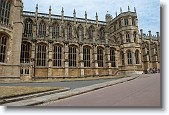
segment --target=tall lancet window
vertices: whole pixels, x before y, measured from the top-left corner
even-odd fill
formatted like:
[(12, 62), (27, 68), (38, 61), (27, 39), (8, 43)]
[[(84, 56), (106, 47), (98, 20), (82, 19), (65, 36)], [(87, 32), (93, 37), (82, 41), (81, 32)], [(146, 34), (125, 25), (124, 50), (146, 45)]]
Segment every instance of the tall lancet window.
[(128, 64), (132, 64), (132, 52), (129, 50), (127, 53), (128, 60)]
[(93, 39), (94, 35), (95, 28), (92, 26), (90, 26), (89, 29), (89, 39)]
[(115, 56), (115, 51), (112, 47), (110, 50), (110, 55), (111, 67), (116, 67)]
[(98, 48), (97, 51), (97, 57), (98, 67), (103, 67), (103, 49), (102, 48)]
[(29, 43), (22, 43), (21, 48), (21, 53), (20, 62), (23, 63), (30, 63), (30, 47)]
[(39, 37), (42, 38), (46, 37), (46, 25), (44, 21), (42, 21), (39, 23), (38, 34), (39, 32)]
[(72, 37), (72, 27), (69, 23), (67, 26), (67, 39), (71, 39)]
[(0, 20), (2, 24), (6, 24), (6, 26), (9, 22), (10, 11), (11, 3), (10, 5), (10, 0), (0, 0)]
[(0, 36), (0, 62), (4, 63), (5, 61), (6, 48), (6, 44), (7, 38), (5, 35), (1, 35), (3, 36)]
[(54, 22), (52, 29), (52, 38), (59, 38), (59, 24), (55, 23)]
[(38, 47), (37, 52), (37, 66), (46, 66), (46, 45), (40, 44), (36, 47)]
[(105, 39), (105, 33), (104, 28), (101, 28), (100, 31), (100, 39), (103, 40)]
[(76, 55), (76, 47), (72, 46), (70, 46), (69, 49), (69, 57), (68, 55), (69, 61), (69, 67), (76, 67), (77, 56)]
[(84, 32), (83, 27), (84, 26), (80, 25), (78, 27), (78, 37), (81, 41), (82, 40), (84, 35), (83, 32)]
[(139, 50), (136, 50), (135, 54), (136, 64), (139, 64)]
[(24, 25), (25, 23), (24, 30), (24, 36), (29, 37), (33, 36), (33, 29), (32, 31), (33, 27), (33, 21), (30, 19), (26, 19)]
[(90, 48), (88, 47), (84, 47), (83, 50), (83, 57), (84, 63), (84, 67), (90, 67)]

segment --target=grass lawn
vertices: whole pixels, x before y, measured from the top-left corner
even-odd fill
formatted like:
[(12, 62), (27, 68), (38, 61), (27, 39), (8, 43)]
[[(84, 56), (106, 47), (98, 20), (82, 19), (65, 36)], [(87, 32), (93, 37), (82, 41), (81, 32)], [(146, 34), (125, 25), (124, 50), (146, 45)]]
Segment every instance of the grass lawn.
[(17, 96), (21, 95), (30, 94), (37, 92), (40, 92), (54, 90), (58, 90), (62, 88), (60, 87), (39, 87), (25, 86), (0, 86), (0, 99), (5, 98), (11, 96)]

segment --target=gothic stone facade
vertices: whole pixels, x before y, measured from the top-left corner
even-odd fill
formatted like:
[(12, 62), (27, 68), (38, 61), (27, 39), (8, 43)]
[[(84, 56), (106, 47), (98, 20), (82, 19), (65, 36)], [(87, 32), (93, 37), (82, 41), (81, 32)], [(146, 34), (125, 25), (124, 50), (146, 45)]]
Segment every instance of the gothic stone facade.
[(149, 68), (160, 68), (160, 37), (158, 31), (156, 36), (153, 36), (150, 30), (148, 35), (144, 34), (142, 29), (138, 31), (138, 22), (136, 10), (132, 11), (131, 12), (129, 7), (127, 12), (122, 12), (114, 18), (108, 13), (105, 15), (106, 21), (99, 21), (96, 12), (96, 20), (88, 20), (86, 11), (84, 18), (76, 18), (76, 11), (73, 12), (73, 17), (64, 16), (64, 11), (62, 7), (61, 15), (55, 15), (51, 14), (51, 7), (48, 14), (38, 13), (38, 4), (35, 12), (23, 11), (23, 5), (22, 0), (0, 0), (0, 72), (0, 78), (19, 78), (23, 79), (42, 78), (77, 77), (98, 76), (103, 76), (132, 73), (135, 74), (141, 74)]

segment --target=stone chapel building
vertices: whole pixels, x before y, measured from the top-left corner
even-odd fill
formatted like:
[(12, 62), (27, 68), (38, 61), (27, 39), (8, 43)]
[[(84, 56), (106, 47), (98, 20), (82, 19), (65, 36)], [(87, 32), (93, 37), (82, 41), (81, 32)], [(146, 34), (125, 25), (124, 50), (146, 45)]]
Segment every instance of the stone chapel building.
[(22, 0), (0, 0), (0, 78), (36, 79), (41, 78), (61, 78), (66, 77), (109, 76), (121, 74), (141, 74), (150, 68), (160, 68), (160, 36), (158, 31), (156, 36), (153, 36), (150, 30), (148, 35), (144, 34), (142, 29), (138, 31), (138, 21), (136, 9), (132, 12), (128, 6), (128, 11), (124, 12), (120, 8), (120, 14), (113, 18), (108, 12), (105, 17), (105, 21), (99, 21), (97, 13), (96, 14), (96, 20), (87, 19), (87, 12), (84, 13), (84, 18), (80, 18), (76, 17), (76, 10), (73, 11), (73, 16), (65, 16), (63, 7), (60, 15), (51, 14), (51, 6), (48, 14), (38, 12), (38, 4), (36, 7), (35, 11), (23, 11), (23, 5)]

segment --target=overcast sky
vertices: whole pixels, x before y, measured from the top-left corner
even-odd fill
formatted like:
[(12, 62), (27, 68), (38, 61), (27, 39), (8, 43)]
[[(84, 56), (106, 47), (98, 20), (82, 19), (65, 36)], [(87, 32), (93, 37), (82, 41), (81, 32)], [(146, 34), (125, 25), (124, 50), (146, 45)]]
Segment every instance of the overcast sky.
[(23, 0), (24, 6), (24, 10), (29, 11), (35, 11), (35, 7), (37, 2), (39, 6), (39, 12), (44, 13), (48, 13), (49, 6), (51, 5), (52, 9), (52, 14), (61, 14), (61, 10), (63, 6), (65, 13), (65, 15), (69, 16), (73, 16), (73, 11), (75, 8), (76, 12), (76, 16), (79, 17), (84, 18), (84, 12), (87, 11), (88, 17), (90, 19), (95, 19), (96, 12), (98, 13), (99, 19), (99, 20), (104, 21), (105, 21), (105, 14), (106, 14), (108, 10), (110, 14), (114, 17), (115, 17), (115, 12), (117, 11), (118, 15), (120, 11), (120, 7), (121, 7), (123, 11), (127, 11), (129, 5), (131, 11), (134, 11), (134, 7), (136, 7), (138, 17), (139, 29), (143, 29), (144, 33), (146, 33), (147, 34), (150, 29), (152, 32), (152, 34), (156, 35), (157, 30), (159, 33), (160, 29), (160, 0)]

